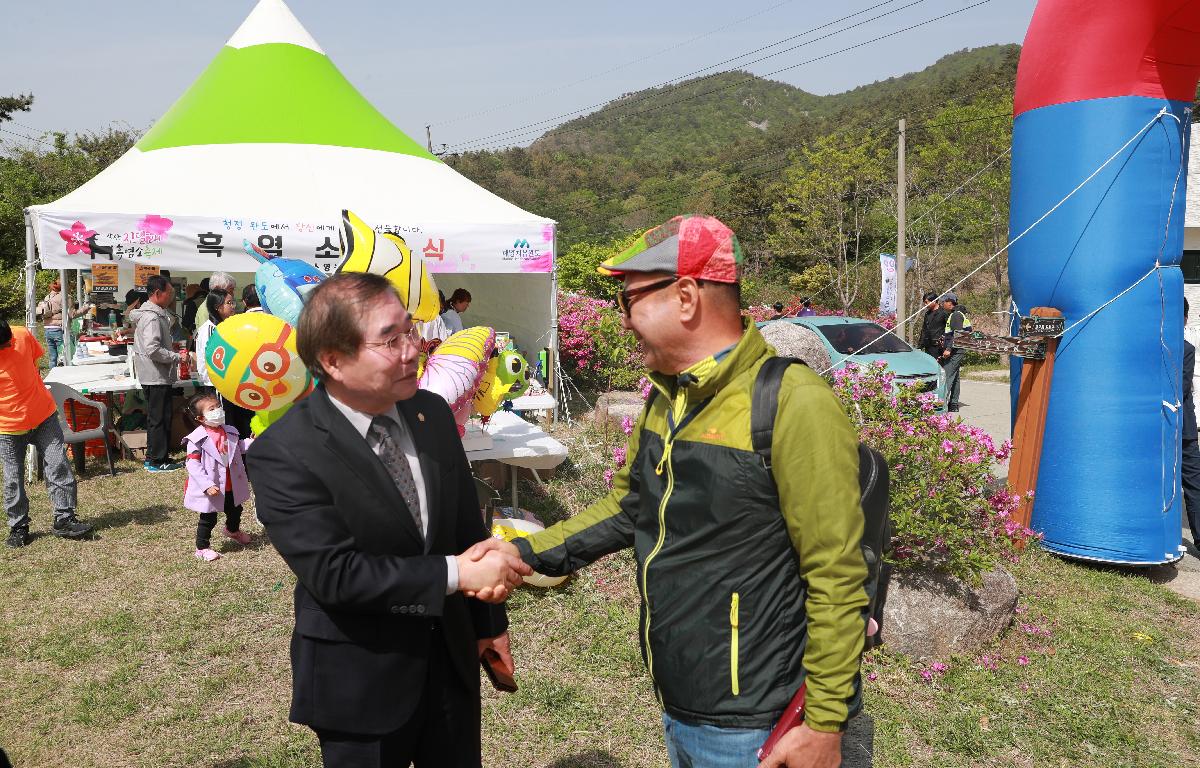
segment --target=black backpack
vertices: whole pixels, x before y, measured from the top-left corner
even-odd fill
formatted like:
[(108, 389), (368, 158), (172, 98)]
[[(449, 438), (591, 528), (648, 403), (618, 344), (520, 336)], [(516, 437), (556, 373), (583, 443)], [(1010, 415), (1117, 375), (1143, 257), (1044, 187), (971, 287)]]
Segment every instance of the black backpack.
[[(868, 615), (876, 620), (877, 629), (873, 635), (867, 635), (866, 650), (882, 643), (883, 610), (891, 568), (882, 560), (891, 547), (889, 484), (888, 467), (883, 456), (861, 442), (858, 447), (861, 502), (864, 518), (864, 530), (861, 550), (869, 571), (864, 585), (869, 599)], [(778, 409), (778, 398), (785, 372), (793, 364), (806, 365), (796, 358), (772, 357), (765, 362), (757, 375), (752, 394), (751, 431), (754, 450), (762, 457), (765, 467), (773, 472), (771, 459), (774, 424)]]

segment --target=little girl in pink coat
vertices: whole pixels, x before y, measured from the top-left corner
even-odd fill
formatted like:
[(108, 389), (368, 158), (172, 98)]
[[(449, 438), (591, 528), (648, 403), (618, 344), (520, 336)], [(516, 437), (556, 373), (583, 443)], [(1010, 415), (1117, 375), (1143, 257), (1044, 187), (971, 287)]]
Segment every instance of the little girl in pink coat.
[(251, 537), (240, 529), (242, 505), (249, 497), (250, 490), (242, 455), (250, 440), (242, 440), (234, 427), (224, 424), (224, 412), (219, 399), (213, 394), (203, 393), (195, 396), (189, 401), (186, 414), (195, 428), (185, 439), (187, 449), (186, 462), (188, 476), (185, 486), (184, 506), (200, 514), (197, 528), (195, 558), (208, 562), (222, 557), (210, 547), (210, 538), (220, 511), (224, 511), (226, 521), (224, 535), (242, 545), (250, 543)]

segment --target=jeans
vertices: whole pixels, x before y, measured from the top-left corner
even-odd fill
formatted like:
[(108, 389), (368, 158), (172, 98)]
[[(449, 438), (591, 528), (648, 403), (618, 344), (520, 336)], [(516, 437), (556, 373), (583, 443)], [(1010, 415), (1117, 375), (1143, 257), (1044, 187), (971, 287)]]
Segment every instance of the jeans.
[(29, 506), (24, 483), (25, 456), (27, 447), (32, 444), (36, 447), (45, 467), (46, 482), (54, 512), (54, 522), (74, 516), (76, 501), (76, 482), (65, 449), (63, 433), (56, 412), (28, 433), (17, 435), (0, 435), (0, 462), (3, 466), (4, 486), (3, 497), (9, 528), (28, 528), (30, 523), (28, 512)]
[(52, 368), (58, 366), (60, 354), (64, 348), (64, 334), (62, 328), (44, 328), (44, 332), (48, 359), (48, 367)]
[(965, 352), (954, 350), (948, 358), (942, 358), (941, 362), (945, 372), (948, 410), (953, 412), (959, 410), (960, 382), (960, 369), (965, 357)]
[(715, 726), (689, 723), (676, 719), (664, 712), (662, 716), (667, 750), (673, 768), (755, 768), (759, 763), (756, 753), (770, 735), (770, 729), (723, 728)]

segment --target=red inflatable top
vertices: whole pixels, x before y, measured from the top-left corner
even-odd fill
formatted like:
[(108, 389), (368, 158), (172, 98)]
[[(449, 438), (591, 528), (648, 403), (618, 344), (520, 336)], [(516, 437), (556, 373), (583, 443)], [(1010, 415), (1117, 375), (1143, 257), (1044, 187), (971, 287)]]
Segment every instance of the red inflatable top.
[(1015, 116), (1040, 107), (1081, 100), (1134, 95), (1192, 102), (1200, 72), (1200, 0), (1040, 0), (1027, 33), (1019, 65), (1014, 102)]

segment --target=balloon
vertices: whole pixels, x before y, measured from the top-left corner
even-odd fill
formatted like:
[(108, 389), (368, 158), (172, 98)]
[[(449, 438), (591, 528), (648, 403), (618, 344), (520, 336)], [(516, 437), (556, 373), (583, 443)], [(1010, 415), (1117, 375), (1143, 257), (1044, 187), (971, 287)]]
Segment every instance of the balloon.
[(513, 350), (507, 350), (500, 353), (497, 374), (499, 380), (506, 388), (504, 399), (513, 400), (522, 395), (528, 390), (529, 384), (530, 368), (524, 356)]
[[(539, 523), (525, 519), (500, 518), (493, 521), (491, 531), (494, 538), (499, 538), (510, 542), (517, 538), (525, 538), (534, 533), (544, 530), (544, 526)], [(557, 586), (566, 580), (568, 576), (547, 576), (536, 572), (530, 576), (523, 578), (524, 583), (534, 586), (547, 588)]]
[(504, 400), (508, 386), (501, 384), (496, 372), (501, 358), (494, 355), (489, 361), (485, 372), (479, 384), (478, 389), (473, 399), (474, 408), (475, 412), (484, 417), (489, 417), (494, 414)]
[(216, 326), (203, 353), (214, 387), (227, 399), (253, 411), (275, 411), (309, 393), (314, 383), (297, 352), (295, 334), (292, 327), (281, 319), (267, 313), (244, 313), (230, 317)]
[(403, 303), (416, 321), (429, 322), (439, 316), (441, 308), (436, 285), (423, 258), (413, 253), (402, 237), (391, 233), (376, 233), (371, 227), (350, 211), (342, 210), (342, 226), (339, 234), (343, 257), (337, 272), (367, 272), (384, 276), (398, 289)]
[(242, 248), (260, 263), (255, 273), (255, 285), (263, 310), (282, 319), (292, 326), (297, 325), (301, 310), (309, 292), (325, 279), (325, 275), (311, 264), (295, 259), (276, 257), (244, 239)]
[(493, 329), (485, 327), (472, 327), (451, 335), (429, 356), (419, 377), (419, 387), (442, 396), (449, 403), (459, 429), (460, 437), (465, 433), (465, 425), (470, 414), (473, 397), (485, 372), (495, 344), (495, 334)]
[(251, 433), (256, 437), (261, 436), (265, 431), (269, 427), (281, 418), (292, 406), (297, 401), (294, 401), (280, 408), (269, 411), (257, 411), (250, 421)]

